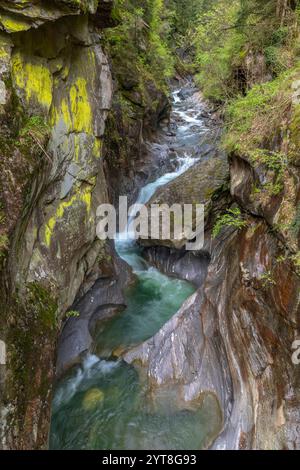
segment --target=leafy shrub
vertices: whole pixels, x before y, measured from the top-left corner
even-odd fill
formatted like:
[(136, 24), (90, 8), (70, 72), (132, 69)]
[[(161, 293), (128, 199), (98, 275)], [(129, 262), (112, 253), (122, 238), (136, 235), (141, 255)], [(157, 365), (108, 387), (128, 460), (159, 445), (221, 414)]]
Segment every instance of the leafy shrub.
[(238, 66), (243, 57), (243, 48), (244, 40), (240, 32), (232, 27), (237, 18), (239, 2), (235, 0), (229, 4), (223, 1), (218, 1), (209, 9), (199, 17), (199, 24), (196, 30), (194, 41), (196, 49), (196, 65), (199, 71), (195, 77), (205, 96), (216, 101), (225, 101), (236, 93), (235, 84), (232, 75), (234, 68)]
[(106, 29), (104, 33), (108, 46), (111, 47), (111, 53), (116, 65), (116, 71), (124, 70), (128, 69), (128, 74), (134, 74), (143, 88), (143, 81), (148, 80), (153, 80), (158, 88), (166, 88), (166, 80), (173, 75), (174, 69), (174, 61), (168, 43), (168, 33), (170, 26), (167, 13), (165, 13), (163, 0), (144, 0), (142, 3), (136, 0), (117, 0), (113, 12), (114, 17), (120, 22), (119, 26)]
[(300, 251), (299, 251), (291, 257), (291, 259), (296, 269), (297, 274), (300, 275)]
[(282, 123), (291, 111), (293, 95), (291, 87), (295, 76), (298, 71), (298, 67), (282, 74), (274, 80), (263, 84), (255, 85), (245, 96), (241, 96), (231, 101), (227, 108), (227, 131), (223, 142), (227, 151), (237, 151), (242, 152), (248, 155), (254, 150), (269, 142), (271, 143), (274, 137), (281, 131)]
[(273, 172), (275, 176), (272, 182), (268, 182), (263, 185), (263, 189), (269, 192), (270, 194), (275, 196), (281, 193), (284, 188), (284, 174), (288, 164), (287, 160), (287, 156), (281, 153), (269, 151), (265, 149), (257, 149), (250, 152), (249, 155), (252, 162), (255, 165), (263, 164), (267, 169)]
[(220, 233), (222, 229), (226, 226), (233, 227), (238, 230), (240, 230), (245, 227), (247, 226), (247, 221), (244, 220), (242, 216), (241, 212), (239, 208), (232, 208), (228, 210), (227, 211), (227, 212), (218, 218), (213, 230), (212, 234), (213, 238), (216, 238)]
[(80, 313), (77, 311), (70, 310), (70, 312), (69, 310), (66, 314), (66, 317), (67, 319), (72, 318), (76, 318), (80, 317)]
[[(212, 2), (199, 1), (199, 10), (198, 23), (194, 35), (194, 44), (196, 48), (196, 64), (199, 70), (197, 79), (206, 97), (223, 102), (235, 96), (239, 91), (245, 93), (256, 78), (260, 81), (268, 75), (274, 78), (284, 71), (294, 66), (300, 51), (299, 37), (297, 27), (298, 20), (297, 13), (287, 3), (284, 7), (284, 15), (276, 6), (276, 1), (256, 0), (234, 0), (230, 2), (226, 0), (216, 0)], [(254, 58), (262, 55), (261, 72), (247, 62), (247, 58)], [(252, 78), (248, 79), (249, 71)], [(263, 69), (266, 63), (266, 70)], [(248, 67), (252, 68), (251, 73)]]
[(262, 283), (263, 287), (265, 288), (269, 287), (274, 286), (276, 285), (276, 281), (274, 279), (271, 271), (267, 271), (262, 274), (261, 275), (259, 279), (263, 282)]
[(281, 26), (273, 32), (271, 36), (271, 42), (273, 46), (280, 46), (285, 44), (288, 38), (289, 34), (289, 28), (286, 26)]
[(29, 136), (32, 135), (37, 139), (43, 141), (46, 135), (47, 136), (49, 132), (49, 127), (48, 125), (42, 117), (38, 116), (32, 116), (28, 118), (23, 127), (19, 132), (19, 136), (24, 138)]

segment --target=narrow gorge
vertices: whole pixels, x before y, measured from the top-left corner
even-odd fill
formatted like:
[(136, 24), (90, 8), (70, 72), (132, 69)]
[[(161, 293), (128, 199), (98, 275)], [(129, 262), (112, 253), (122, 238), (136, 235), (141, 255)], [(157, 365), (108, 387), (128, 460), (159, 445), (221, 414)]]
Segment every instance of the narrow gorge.
[[(300, 160), (299, 156), (300, 70), (299, 1), (261, 0), (204, 1), (158, 0), (0, 0), (0, 449), (179, 450), (291, 450), (300, 449)], [(165, 206), (203, 205), (204, 242), (201, 249), (186, 250), (187, 235), (183, 229), (180, 239), (135, 237), (118, 233), (115, 240), (100, 240), (97, 231), (99, 205), (112, 203), (117, 209), (120, 196), (127, 196), (130, 204)]]

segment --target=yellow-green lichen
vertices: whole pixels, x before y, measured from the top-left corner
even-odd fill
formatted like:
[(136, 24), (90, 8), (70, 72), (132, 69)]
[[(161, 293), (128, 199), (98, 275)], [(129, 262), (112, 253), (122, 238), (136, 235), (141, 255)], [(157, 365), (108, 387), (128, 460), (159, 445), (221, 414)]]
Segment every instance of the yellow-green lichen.
[(1, 60), (5, 59), (8, 60), (10, 56), (9, 51), (8, 53), (7, 47), (3, 46), (0, 46), (0, 60), (3, 59)]
[(86, 84), (86, 80), (82, 78), (78, 78), (75, 84), (71, 88), (70, 93), (70, 97), (71, 111), (74, 129), (78, 132), (83, 132), (92, 133), (92, 114), (91, 107), (89, 101)]
[(93, 155), (95, 158), (99, 158), (101, 157), (102, 143), (101, 139), (97, 138), (96, 137), (93, 147)]
[(81, 148), (80, 146), (81, 140), (79, 135), (75, 135), (74, 140), (74, 158), (76, 162), (78, 162), (80, 158)]
[(92, 117), (92, 111), (88, 96), (86, 80), (83, 78), (78, 78), (75, 83), (71, 86), (68, 97), (62, 99), (60, 103), (59, 107), (53, 107), (52, 111), (51, 122), (52, 126), (54, 126), (62, 121), (63, 121), (67, 131), (70, 132), (93, 134)]
[(17, 19), (2, 13), (0, 15), (0, 24), (2, 24), (5, 31), (9, 33), (14, 33), (24, 31), (26, 31), (30, 29), (31, 25), (26, 19), (19, 18)]
[(78, 192), (71, 197), (68, 201), (64, 201), (60, 203), (56, 210), (55, 215), (52, 216), (48, 221), (45, 228), (45, 245), (50, 248), (52, 235), (56, 225), (57, 221), (62, 219), (67, 209), (72, 207), (81, 203), (85, 204), (86, 208), (87, 214), (89, 214), (91, 210), (92, 196), (91, 191), (92, 193), (92, 187), (89, 187), (83, 190), (78, 190)]
[(68, 103), (66, 99), (63, 99), (61, 105), (61, 112), (64, 123), (65, 122), (67, 129), (71, 131), (72, 129), (72, 120)]
[(82, 403), (83, 408), (87, 411), (92, 410), (97, 407), (104, 401), (104, 397), (105, 397), (104, 393), (101, 389), (97, 388), (95, 388), (88, 390), (85, 394)]
[(53, 78), (48, 68), (42, 61), (39, 63), (32, 63), (26, 60), (20, 53), (15, 53), (12, 59), (12, 75), (15, 86), (23, 91), (27, 102), (35, 101), (44, 107), (48, 110), (51, 106), (52, 100)]
[(66, 80), (70, 72), (70, 64), (65, 64), (61, 72), (61, 78), (64, 80)]

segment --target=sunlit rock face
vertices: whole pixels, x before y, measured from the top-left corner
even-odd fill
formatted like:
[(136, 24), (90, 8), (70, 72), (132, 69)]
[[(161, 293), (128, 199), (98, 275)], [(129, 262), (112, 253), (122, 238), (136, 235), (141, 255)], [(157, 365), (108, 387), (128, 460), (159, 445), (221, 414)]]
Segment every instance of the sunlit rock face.
[[(106, 270), (114, 272), (114, 261), (109, 247), (96, 238), (96, 209), (100, 203), (108, 201), (106, 180), (103, 169), (103, 142), (105, 123), (112, 99), (112, 81), (108, 61), (101, 47), (101, 28), (107, 23), (112, 2), (88, 0), (71, 1), (0, 1), (0, 110), (1, 128), (0, 135), (1, 169), (1, 294), (0, 337), (7, 345), (6, 369), (1, 388), (5, 404), (2, 408), (1, 446), (5, 448), (41, 448), (47, 444), (50, 393), (54, 370), (56, 340), (64, 314), (72, 305), (76, 297), (86, 292)], [(101, 17), (102, 6), (107, 20)], [(10, 249), (3, 260), (2, 253)]]

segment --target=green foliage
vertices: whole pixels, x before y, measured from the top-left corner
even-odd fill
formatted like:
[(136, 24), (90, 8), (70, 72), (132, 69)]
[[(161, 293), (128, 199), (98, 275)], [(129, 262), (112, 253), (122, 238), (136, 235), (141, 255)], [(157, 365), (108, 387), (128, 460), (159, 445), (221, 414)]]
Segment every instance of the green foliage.
[(297, 274), (300, 275), (300, 251), (299, 251), (291, 257), (291, 261), (292, 261), (295, 267)]
[(10, 320), (7, 335), (7, 342), (9, 346), (9, 362), (10, 372), (7, 384), (7, 390), (16, 407), (16, 413), (21, 422), (17, 425), (24, 426), (24, 414), (30, 400), (48, 400), (52, 377), (49, 365), (54, 358), (54, 353), (57, 335), (57, 301), (53, 299), (49, 290), (36, 283), (30, 283), (22, 293), (16, 293), (5, 307), (7, 316)]
[(49, 132), (49, 127), (45, 120), (42, 117), (38, 116), (30, 116), (26, 121), (19, 133), (19, 136), (25, 138), (29, 136), (30, 134), (34, 136), (36, 139), (43, 140), (45, 136), (47, 136)]
[(232, 208), (226, 211), (226, 213), (220, 216), (219, 217), (213, 229), (212, 235), (214, 239), (215, 238), (219, 235), (223, 227), (227, 226), (232, 227), (238, 230), (240, 230), (245, 227), (247, 226), (247, 221), (244, 220), (242, 215), (240, 209), (236, 207), (237, 208)]
[(279, 264), (283, 263), (287, 260), (287, 256), (285, 255), (280, 255), (276, 258), (276, 262)]
[(48, 125), (42, 117), (38, 116), (32, 116), (26, 118), (22, 126), (19, 131), (16, 139), (15, 144), (20, 150), (24, 155), (31, 159), (35, 160), (37, 154), (42, 153), (49, 159), (50, 159), (45, 149), (50, 133), (50, 129)]
[(280, 46), (285, 44), (286, 43), (289, 36), (289, 28), (286, 26), (281, 26), (273, 32), (271, 37), (271, 41), (274, 47), (275, 46)]
[(193, 30), (197, 22), (198, 15), (205, 12), (212, 4), (212, 0), (171, 0), (166, 2), (169, 10), (171, 11), (170, 17), (171, 15), (172, 32), (176, 38), (176, 42), (184, 41), (185, 43), (187, 37), (189, 37), (189, 33)]
[(271, 70), (273, 75), (277, 75), (289, 67), (288, 66), (287, 63), (286, 65), (280, 53), (281, 52), (277, 47), (273, 46), (269, 46), (264, 49), (264, 55), (266, 60), (266, 64), (269, 69), (270, 70)]
[[(224, 145), (227, 151), (238, 151), (248, 155), (253, 151), (271, 141), (276, 134), (287, 112), (289, 112), (291, 107), (292, 93), (291, 88), (295, 74), (299, 71), (297, 66), (296, 68), (282, 74), (272, 81), (262, 84), (256, 85), (244, 96), (240, 96), (230, 102), (227, 108), (226, 118), (227, 122), (227, 132), (224, 139)], [(265, 154), (266, 159), (270, 162), (279, 157), (270, 152)], [(260, 156), (263, 159), (263, 150)]]
[(276, 281), (274, 279), (271, 271), (267, 271), (260, 275), (260, 281), (262, 281), (262, 284), (264, 288), (271, 287), (276, 285)]
[(7, 251), (8, 245), (8, 238), (6, 234), (1, 234), (0, 232), (0, 260), (3, 256), (6, 249)]
[(232, 141), (227, 140), (227, 146), (233, 149), (232, 145), (238, 146), (241, 139), (237, 139), (238, 136), (251, 131), (254, 119), (255, 119), (258, 113), (263, 115), (264, 119), (268, 115), (272, 105), (272, 101), (278, 90), (277, 82), (270, 82), (263, 85), (256, 85), (250, 90), (246, 96), (241, 96), (230, 103), (227, 109), (227, 121), (229, 129), (233, 131), (235, 135)]
[(277, 177), (275, 181), (270, 182), (266, 183), (263, 187), (265, 191), (266, 191), (272, 196), (277, 196), (283, 191), (284, 187), (283, 178), (279, 177)]
[(174, 64), (172, 55), (164, 38), (167, 34), (166, 27), (167, 27), (163, 20), (164, 12), (164, 0), (153, 0), (150, 3), (151, 6), (149, 28), (150, 26), (149, 35), (149, 48), (148, 59), (150, 64), (158, 69), (162, 73), (165, 78), (169, 78), (173, 75), (174, 69)]
[[(249, 82), (248, 75), (254, 80), (260, 81), (265, 80), (267, 76), (275, 77), (295, 65), (299, 52), (298, 25), (298, 17), (292, 2), (288, 2), (279, 9), (279, 3), (274, 0), (234, 0), (230, 2), (226, 0), (217, 0), (213, 2), (199, 2), (198, 19), (195, 26), (193, 40), (196, 50), (196, 64), (199, 71), (197, 77), (198, 82), (207, 97), (214, 100), (223, 102), (235, 96), (237, 92), (245, 93), (251, 85)], [(259, 63), (255, 62), (259, 56)]]
[(117, 0), (114, 9), (114, 17), (118, 18), (120, 22), (119, 26), (105, 31), (105, 35), (108, 45), (111, 49), (112, 56), (116, 64), (116, 69), (125, 68), (124, 73), (130, 75), (137, 77), (141, 82), (144, 80), (153, 80), (159, 88), (166, 88), (166, 80), (172, 76), (174, 71), (174, 60), (168, 42), (170, 25), (169, 10), (165, 10), (165, 4), (164, 0), (145, 0), (141, 1), (133, 0)]
[(280, 194), (284, 188), (284, 175), (288, 164), (286, 155), (276, 152), (269, 151), (265, 149), (256, 149), (253, 151), (249, 152), (250, 159), (254, 166), (261, 165), (265, 165), (266, 169), (273, 173), (274, 176), (271, 181), (267, 182), (263, 185), (263, 189), (271, 195), (276, 196)]
[(216, 101), (223, 101), (234, 95), (237, 91), (232, 75), (233, 69), (243, 59), (243, 45), (244, 41), (243, 37), (238, 30), (231, 27), (236, 22), (239, 2), (236, 0), (230, 3), (223, 1), (216, 1), (211, 8), (200, 15), (195, 35), (194, 42), (196, 50), (196, 65), (199, 72), (196, 77), (198, 83), (203, 91), (205, 96)]
[(287, 167), (287, 159), (285, 155), (281, 153), (271, 151), (263, 149), (257, 149), (249, 153), (250, 157), (254, 163), (261, 163), (265, 165), (269, 169), (278, 172), (282, 170)]
[(72, 318), (76, 318), (80, 317), (80, 313), (77, 311), (71, 310), (66, 313), (66, 317), (67, 319)]

